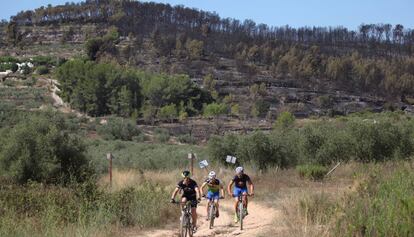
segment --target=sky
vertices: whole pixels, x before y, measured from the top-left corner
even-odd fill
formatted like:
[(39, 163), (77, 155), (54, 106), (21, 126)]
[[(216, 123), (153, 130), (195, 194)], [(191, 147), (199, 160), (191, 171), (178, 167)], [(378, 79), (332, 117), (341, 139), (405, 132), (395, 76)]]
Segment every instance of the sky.
[[(166, 3), (173, 5), (184, 5), (184, 6), (218, 13), (223, 18), (229, 17), (241, 20), (251, 19), (258, 23), (264, 23), (270, 26), (278, 26), (289, 25), (294, 27), (307, 26), (342, 26), (352, 29), (357, 29), (361, 23), (380, 23), (401, 24), (408, 28), (414, 29), (414, 0), (154, 0), (155, 2)], [(34, 9), (46, 4), (59, 5), (71, 0), (0, 0), (2, 6), (0, 9), (0, 19), (5, 19), (9, 20), (10, 16), (22, 10)], [(76, 0), (72, 2), (81, 2)]]

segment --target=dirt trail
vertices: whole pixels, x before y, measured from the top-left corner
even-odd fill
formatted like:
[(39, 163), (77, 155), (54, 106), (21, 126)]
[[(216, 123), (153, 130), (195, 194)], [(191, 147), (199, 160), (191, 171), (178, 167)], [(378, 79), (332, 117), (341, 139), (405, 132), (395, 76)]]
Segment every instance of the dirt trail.
[(57, 80), (53, 79), (43, 78), (38, 79), (41, 80), (45, 81), (50, 88), (51, 96), (54, 102), (53, 101), (53, 106), (57, 108), (60, 111), (64, 113), (74, 113), (79, 117), (85, 117), (90, 118), (89, 116), (78, 111), (71, 109), (69, 105), (63, 101), (63, 99), (57, 94), (61, 91), (58, 87), (59, 83)]
[[(270, 230), (275, 220), (281, 216), (281, 211), (260, 205), (253, 200), (249, 204), (248, 211), (249, 209), (249, 215), (245, 218), (244, 229), (240, 232), (239, 225), (234, 223), (233, 218), (233, 204), (229, 199), (221, 202), (220, 211), (221, 209), (220, 217), (215, 220), (215, 225), (213, 229), (209, 229), (206, 219), (205, 202), (204, 200), (197, 210), (199, 218), (198, 230), (194, 235), (194, 237), (217, 237), (230, 236), (251, 237), (257, 236)], [(178, 228), (178, 221), (176, 230), (156, 230), (140, 234), (137, 236), (154, 237), (174, 236), (179, 237)]]

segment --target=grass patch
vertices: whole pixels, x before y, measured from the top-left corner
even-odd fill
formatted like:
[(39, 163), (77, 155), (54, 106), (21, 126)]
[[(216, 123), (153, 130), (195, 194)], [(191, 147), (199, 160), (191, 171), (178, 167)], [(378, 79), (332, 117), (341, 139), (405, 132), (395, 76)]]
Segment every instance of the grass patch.
[(116, 236), (118, 227), (133, 227), (144, 228), (157, 226), (175, 217), (180, 213), (167, 202), (169, 193), (163, 187), (151, 184), (143, 184), (137, 187), (128, 187), (112, 192), (102, 189), (91, 183), (76, 185), (66, 188), (55, 186), (45, 186), (41, 184), (33, 183), (26, 186), (21, 186), (1, 184), (0, 189), (0, 236), (98, 236)]
[(346, 200), (343, 206), (343, 213), (342, 217), (338, 219), (336, 230), (334, 235), (349, 236), (413, 236), (414, 232), (414, 175), (412, 171), (412, 165), (406, 164), (387, 172), (383, 169), (378, 169), (370, 174), (366, 180), (358, 187), (357, 192), (349, 196)]
[(188, 166), (187, 154), (190, 152), (196, 152), (199, 160), (207, 158), (206, 150), (202, 147), (191, 145), (150, 144), (125, 141), (107, 141), (97, 139), (99, 140), (89, 140), (88, 145), (88, 155), (92, 160), (98, 172), (106, 172), (107, 166), (106, 153), (112, 152), (115, 157), (113, 163), (116, 168), (125, 168), (148, 169), (152, 170), (159, 169), (169, 170), (179, 168), (183, 168)]
[(309, 164), (305, 164), (307, 165), (300, 165), (296, 167), (297, 172), (299, 173), (300, 177), (309, 179), (314, 180), (323, 180), (323, 179), (328, 171), (329, 170), (325, 167), (320, 165)]

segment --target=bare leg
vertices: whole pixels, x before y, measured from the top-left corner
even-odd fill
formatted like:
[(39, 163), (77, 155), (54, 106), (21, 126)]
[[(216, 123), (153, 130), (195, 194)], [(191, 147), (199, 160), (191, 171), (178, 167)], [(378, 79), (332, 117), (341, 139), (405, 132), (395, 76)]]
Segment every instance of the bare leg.
[(181, 209), (182, 211), (184, 207), (186, 202), (187, 202), (187, 199), (184, 197), (182, 197), (181, 201), (180, 205), (181, 203)]
[(248, 209), (247, 208), (248, 204), (248, 200), (247, 195), (246, 193), (243, 193), (243, 204), (244, 208)]
[(216, 217), (219, 217), (219, 200), (217, 199), (215, 201), (214, 199), (214, 203), (216, 208)]
[(193, 226), (196, 227), (197, 225), (197, 215), (196, 208), (192, 208), (191, 211), (192, 212)]
[(234, 206), (235, 213), (237, 213), (238, 207), (238, 199), (236, 196)]

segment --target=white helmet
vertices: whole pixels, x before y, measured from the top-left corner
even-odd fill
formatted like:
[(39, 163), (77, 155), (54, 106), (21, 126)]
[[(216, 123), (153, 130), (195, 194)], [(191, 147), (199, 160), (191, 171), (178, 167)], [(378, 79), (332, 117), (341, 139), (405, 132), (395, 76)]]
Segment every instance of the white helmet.
[(215, 178), (216, 178), (216, 173), (213, 171), (211, 171), (208, 176), (209, 176), (210, 179)]
[(237, 174), (239, 174), (243, 173), (244, 170), (243, 167), (239, 166), (241, 167), (237, 167), (235, 170)]

